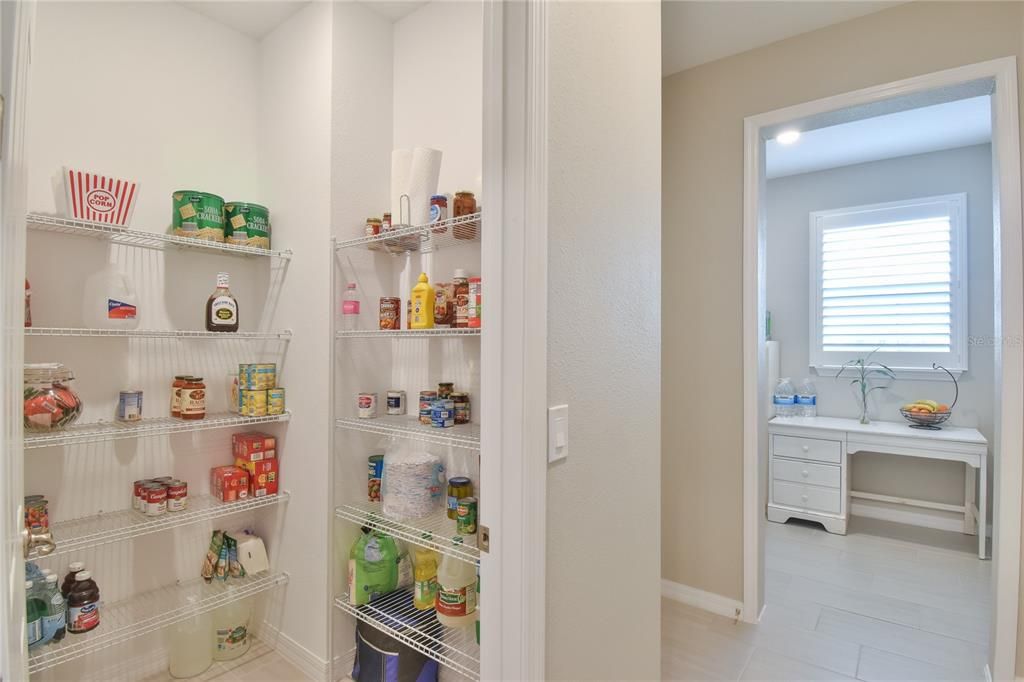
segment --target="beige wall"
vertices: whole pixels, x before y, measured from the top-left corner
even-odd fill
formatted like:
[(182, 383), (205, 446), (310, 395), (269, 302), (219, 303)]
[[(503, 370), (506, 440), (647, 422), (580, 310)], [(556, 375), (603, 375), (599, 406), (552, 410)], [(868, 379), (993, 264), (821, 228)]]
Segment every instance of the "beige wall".
[[(549, 188), (548, 405), (570, 404), (570, 451), (568, 459), (550, 467), (547, 496), (546, 678), (550, 680), (648, 680), (660, 678), (660, 571), (659, 532), (660, 394), (661, 85), (660, 5), (650, 2), (554, 2), (549, 5)], [(542, 400), (544, 386), (530, 387)]]
[(663, 335), (663, 403), (670, 418), (662, 420), (662, 566), (663, 578), (736, 599), (742, 599), (742, 419), (739, 406), (742, 393), (742, 265), (743, 117), (839, 93), (971, 63), (1020, 54), (1023, 22), (1020, 3), (913, 2), (672, 75), (663, 80)]

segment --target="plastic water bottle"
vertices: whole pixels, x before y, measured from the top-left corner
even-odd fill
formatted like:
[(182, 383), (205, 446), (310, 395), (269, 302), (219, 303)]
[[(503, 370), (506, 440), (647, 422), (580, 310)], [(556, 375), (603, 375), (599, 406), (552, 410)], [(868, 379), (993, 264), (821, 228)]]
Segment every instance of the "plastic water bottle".
[(796, 395), (797, 416), (808, 417), (816, 417), (816, 389), (810, 378), (805, 378), (798, 388)]
[(47, 608), (47, 613), (43, 618), (42, 626), (44, 642), (49, 641), (59, 641), (64, 638), (66, 630), (66, 604), (58, 586), (58, 578), (56, 574), (51, 573), (47, 576), (43, 593)]
[(796, 393), (790, 378), (781, 378), (774, 391), (773, 402), (778, 417), (790, 417), (797, 416), (796, 409)]
[(342, 326), (345, 331), (351, 331), (359, 329), (360, 311), (360, 299), (356, 282), (348, 282), (342, 305)]

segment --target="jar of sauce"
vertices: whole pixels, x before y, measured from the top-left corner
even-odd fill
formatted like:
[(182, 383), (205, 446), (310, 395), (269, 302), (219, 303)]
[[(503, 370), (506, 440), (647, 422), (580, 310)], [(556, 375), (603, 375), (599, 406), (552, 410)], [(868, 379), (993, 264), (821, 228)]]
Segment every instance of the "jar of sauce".
[(205, 418), (206, 414), (206, 388), (202, 377), (188, 377), (180, 390), (181, 395), (180, 412), (181, 410), (180, 418), (188, 420), (196, 420)]
[(172, 384), (170, 404), (170, 415), (174, 418), (181, 418), (181, 390), (185, 385), (189, 375), (176, 375)]
[[(468, 191), (460, 191), (456, 193), (453, 204), (453, 217), (457, 218), (470, 215), (477, 212), (477, 205), (475, 197), (473, 193)], [(478, 223), (475, 221), (471, 221), (461, 224), (456, 224), (453, 228), (454, 237), (457, 239), (470, 240), (477, 238), (478, 230)]]
[(379, 218), (370, 218), (366, 220), (365, 236), (370, 237), (376, 236), (380, 234), (382, 229), (382, 220)]
[[(430, 207), (430, 223), (444, 223), (448, 217), (448, 196), (439, 194), (431, 196)], [(447, 231), (447, 225), (431, 230), (435, 233), (442, 234)]]

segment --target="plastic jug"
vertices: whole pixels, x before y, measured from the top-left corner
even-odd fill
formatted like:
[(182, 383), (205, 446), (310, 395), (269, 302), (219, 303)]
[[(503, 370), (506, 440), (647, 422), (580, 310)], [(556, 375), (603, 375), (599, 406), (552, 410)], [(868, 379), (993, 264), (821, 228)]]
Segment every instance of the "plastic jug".
[[(214, 644), (213, 659), (219, 661), (225, 661), (237, 658), (247, 652), (251, 643), (248, 630), (252, 612), (252, 597), (226, 604), (213, 612)], [(233, 587), (228, 589), (229, 594), (233, 591)]]
[[(204, 672), (212, 665), (214, 642), (213, 613), (208, 612), (198, 614), (176, 624), (168, 629), (169, 647), (169, 674), (175, 678), (187, 678), (196, 676)], [(188, 596), (189, 607), (195, 607), (198, 603), (198, 596)]]
[(87, 328), (96, 328), (133, 329), (138, 327), (140, 304), (134, 284), (127, 274), (116, 269), (111, 263), (103, 270), (95, 273), (86, 280), (83, 292), (83, 322)]
[[(476, 593), (477, 579), (475, 565), (444, 554), (438, 568), (437, 575), (438, 588), (435, 608), (437, 620), (443, 625), (450, 627), (471, 627), (477, 618), (476, 605)], [(460, 543), (463, 538), (455, 538), (455, 542)]]

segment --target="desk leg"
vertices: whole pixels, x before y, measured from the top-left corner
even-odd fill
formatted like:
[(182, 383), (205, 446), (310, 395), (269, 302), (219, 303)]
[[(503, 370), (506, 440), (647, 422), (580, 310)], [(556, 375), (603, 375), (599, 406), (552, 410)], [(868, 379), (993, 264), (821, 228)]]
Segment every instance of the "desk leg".
[(976, 530), (976, 493), (975, 489), (976, 477), (976, 469), (965, 462), (964, 516), (964, 521), (963, 534), (975, 534)]
[(979, 559), (986, 558), (987, 504), (987, 453), (981, 456), (980, 461), (978, 488), (978, 493), (980, 502), (979, 507), (979, 512), (977, 525), (979, 546)]

